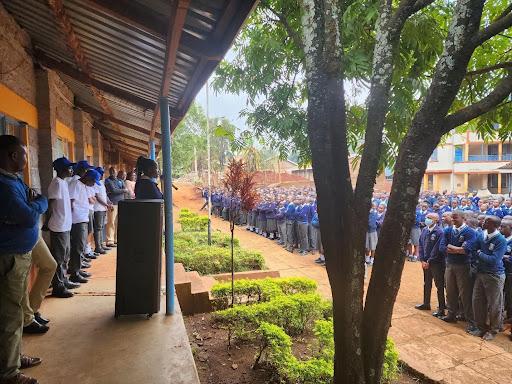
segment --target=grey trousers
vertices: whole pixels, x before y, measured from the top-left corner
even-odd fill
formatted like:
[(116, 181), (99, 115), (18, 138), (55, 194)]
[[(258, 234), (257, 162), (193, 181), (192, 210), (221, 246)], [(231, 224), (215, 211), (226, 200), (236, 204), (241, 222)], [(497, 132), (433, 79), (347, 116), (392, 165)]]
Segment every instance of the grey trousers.
[(299, 240), (300, 246), (300, 250), (306, 252), (309, 250), (309, 246), (308, 231), (309, 224), (307, 222), (305, 223), (297, 222), (298, 228)]
[(474, 324), (474, 320), (472, 304), (472, 294), (470, 272), (470, 264), (461, 264), (447, 263), (446, 267), (445, 276), (448, 312), (448, 316), (452, 317), (456, 317), (457, 313), (459, 293), (461, 297), (465, 316), (468, 324)]
[[(505, 279), (505, 275), (477, 273), (473, 294), (473, 306), (475, 323), (479, 330), (484, 331), (488, 330), (494, 333), (498, 333), (502, 324), (503, 319), (502, 315), (503, 301), (503, 290)], [(490, 324), (488, 328), (486, 323), (489, 315)]]
[(97, 250), (101, 250), (106, 239), (104, 239), (103, 234), (103, 230), (105, 226), (105, 223), (106, 211), (95, 211), (94, 214), (94, 233), (95, 249)]
[(88, 232), (88, 221), (83, 223), (72, 224), (71, 235), (71, 246), (69, 268), (71, 276), (77, 275), (81, 267), (81, 263), (82, 257), (84, 253), (87, 240)]
[(512, 274), (506, 274), (506, 276), (504, 288), (504, 301), (505, 299), (504, 308), (507, 313), (506, 316), (507, 319), (512, 318)]
[(313, 238), (314, 227), (312, 225), (310, 221), (308, 224), (308, 241), (309, 241), (308, 245), (308, 249), (313, 250), (315, 249)]
[(278, 229), (278, 234), (279, 232), (281, 242), (283, 242), (283, 244), (286, 244), (287, 240), (287, 234), (286, 225), (286, 221), (282, 221), (277, 223)]
[(294, 247), (295, 239), (295, 233), (294, 235), (295, 230), (295, 226), (296, 222), (293, 220), (286, 220), (286, 237), (287, 241), (289, 244), (288, 248), (291, 249), (295, 248)]
[(433, 279), (437, 290), (438, 305), (438, 309), (444, 311), (446, 306), (445, 303), (445, 296), (444, 292), (445, 280), (445, 268), (444, 263), (431, 263), (428, 269), (423, 269), (424, 275), (424, 299), (423, 303), (429, 305), (431, 301), (432, 281)]
[(61, 291), (65, 288), (64, 284), (67, 280), (67, 265), (70, 259), (70, 231), (66, 232), (50, 232), (50, 251), (57, 264), (57, 267), (52, 282), (52, 288), (56, 291)]

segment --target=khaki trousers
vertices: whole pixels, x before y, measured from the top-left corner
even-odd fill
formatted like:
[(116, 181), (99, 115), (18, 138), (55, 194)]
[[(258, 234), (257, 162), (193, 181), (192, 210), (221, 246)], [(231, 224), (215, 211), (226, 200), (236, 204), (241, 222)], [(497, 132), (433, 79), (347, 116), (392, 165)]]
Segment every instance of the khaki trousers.
[(5, 379), (12, 378), (19, 374), (20, 363), (21, 343), (23, 323), (23, 311), (22, 302), (26, 294), (28, 283), (29, 272), (31, 264), (31, 252), (23, 254), (0, 254), (0, 383)]
[(32, 262), (38, 269), (37, 277), (29, 293), (27, 289), (24, 299), (22, 303), (24, 314), (24, 326), (30, 325), (34, 320), (34, 313), (39, 311), (41, 304), (45, 297), (48, 289), (51, 283), (57, 267), (57, 264), (44, 240), (40, 236), (32, 252)]
[(107, 226), (106, 228), (107, 244), (117, 243), (117, 238), (118, 216), (118, 205), (113, 205), (113, 210), (111, 211), (107, 211)]

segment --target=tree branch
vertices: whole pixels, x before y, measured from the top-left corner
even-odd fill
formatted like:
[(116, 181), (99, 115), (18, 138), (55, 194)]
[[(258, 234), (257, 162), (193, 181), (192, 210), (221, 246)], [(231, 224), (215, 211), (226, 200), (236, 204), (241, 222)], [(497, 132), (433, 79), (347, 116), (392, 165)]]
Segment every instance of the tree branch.
[(512, 93), (512, 72), (510, 72), (497, 86), (492, 92), (481, 100), (467, 107), (457, 111), (445, 117), (443, 123), (441, 130), (442, 134), (448, 133), (451, 129), (453, 129), (492, 110), (497, 106)]
[(499, 17), (488, 26), (477, 33), (473, 39), (475, 47), (480, 45), (491, 38), (505, 30), (512, 27), (512, 6), (509, 6)]
[(276, 15), (287, 31), (290, 36), (299, 47), (303, 50), (304, 50), (304, 44), (302, 40), (296, 32), (291, 27), (287, 20), (285, 15), (273, 9), (270, 5), (266, 0), (261, 0), (260, 3), (264, 7), (269, 10), (275, 15)]
[(499, 63), (492, 66), (491, 66), (477, 70), (468, 72), (465, 74), (466, 78), (481, 74), (490, 72), (497, 69), (510, 68), (512, 67), (512, 62), (502, 62), (504, 63)]
[(417, 0), (413, 8), (413, 14), (418, 12), (434, 2), (434, 0)]
[(396, 32), (400, 33), (403, 26), (406, 20), (413, 15), (426, 7), (434, 2), (434, 0), (402, 0), (393, 15), (391, 22), (398, 30)]

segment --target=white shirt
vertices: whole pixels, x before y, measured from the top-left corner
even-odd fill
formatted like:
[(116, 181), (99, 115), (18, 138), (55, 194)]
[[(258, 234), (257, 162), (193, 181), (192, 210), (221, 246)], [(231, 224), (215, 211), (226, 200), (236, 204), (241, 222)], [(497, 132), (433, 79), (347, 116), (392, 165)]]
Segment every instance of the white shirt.
[(67, 232), (71, 230), (72, 222), (72, 218), (71, 203), (69, 195), (68, 186), (67, 182), (59, 177), (55, 177), (50, 184), (48, 188), (48, 199), (54, 200), (51, 206), (51, 216), (48, 225), (49, 229), (53, 232)]
[(70, 199), (74, 200), (73, 204), (72, 219), (73, 224), (88, 222), (89, 220), (89, 202), (88, 198), (94, 196), (94, 191), (79, 180), (79, 179), (75, 179), (70, 182), (69, 187), (69, 193)]
[[(87, 187), (89, 191), (89, 194), (93, 196), (90, 197), (95, 197), (96, 193), (95, 185), (96, 186), (98, 185), (96, 184), (93, 185), (95, 186), (89, 187)], [(89, 204), (89, 210), (94, 211), (95, 204), (93, 203), (94, 204)]]
[[(102, 201), (106, 203), (107, 201), (106, 187), (102, 184), (101, 186), (96, 184), (92, 187), (96, 195), (99, 195)], [(96, 198), (96, 201), (94, 205), (94, 211), (102, 211), (102, 212), (106, 211), (106, 207), (99, 203)]]

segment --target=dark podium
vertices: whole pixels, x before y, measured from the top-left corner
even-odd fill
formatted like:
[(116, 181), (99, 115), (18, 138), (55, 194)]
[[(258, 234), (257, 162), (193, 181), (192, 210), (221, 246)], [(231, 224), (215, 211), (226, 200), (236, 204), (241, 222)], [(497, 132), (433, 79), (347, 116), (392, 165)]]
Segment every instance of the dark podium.
[(117, 318), (121, 315), (147, 314), (148, 319), (160, 310), (162, 245), (163, 212), (162, 208), (163, 200), (124, 200), (119, 202), (118, 211), (118, 237), (116, 279), (115, 317)]

